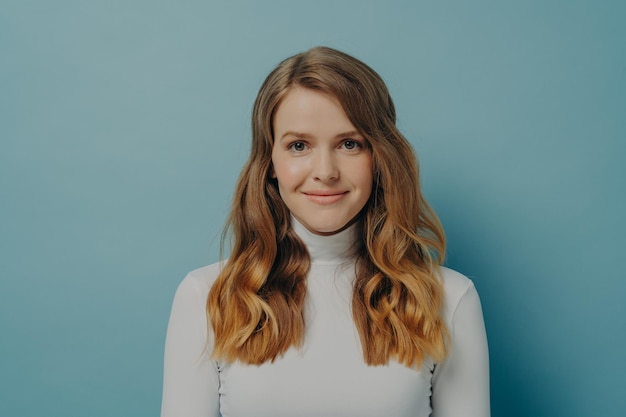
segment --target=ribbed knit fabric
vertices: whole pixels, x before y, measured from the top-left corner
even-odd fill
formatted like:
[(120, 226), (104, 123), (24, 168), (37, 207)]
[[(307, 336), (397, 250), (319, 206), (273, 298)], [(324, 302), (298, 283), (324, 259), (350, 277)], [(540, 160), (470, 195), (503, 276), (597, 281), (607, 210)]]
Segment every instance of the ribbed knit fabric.
[[(457, 272), (442, 267), (445, 292), (445, 305), (442, 313), (451, 335), (450, 354), (443, 363), (436, 364), (426, 360), (418, 370), (393, 362), (383, 366), (369, 366), (364, 363), (360, 340), (351, 315), (352, 284), (354, 279), (353, 247), (356, 237), (355, 225), (333, 236), (314, 235), (294, 220), (293, 228), (307, 246), (312, 262), (308, 277), (305, 312), (306, 328), (304, 344), (300, 349), (293, 348), (274, 362), (257, 366), (238, 363), (218, 363), (209, 359), (205, 348), (207, 340), (206, 301), (209, 290), (220, 270), (219, 263), (193, 271), (181, 283), (176, 293), (169, 323), (165, 353), (162, 417), (428, 417), (489, 417), (489, 377), (487, 343), (479, 298), (472, 282)], [(212, 341), (209, 333), (209, 353)]]

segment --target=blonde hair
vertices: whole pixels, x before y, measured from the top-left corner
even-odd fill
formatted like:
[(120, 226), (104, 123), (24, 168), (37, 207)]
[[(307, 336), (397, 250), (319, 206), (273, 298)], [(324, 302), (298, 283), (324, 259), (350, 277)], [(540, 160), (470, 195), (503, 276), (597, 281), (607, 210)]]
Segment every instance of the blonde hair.
[(233, 245), (230, 257), (210, 291), (207, 301), (207, 315), (214, 333), (213, 357), (253, 364), (273, 361), (291, 347), (302, 345), (305, 325), (303, 309), (310, 259), (306, 247), (291, 228), (289, 212), (278, 192), (276, 181), (271, 178), (271, 158), (273, 143), (272, 123), (275, 112), (290, 87), (299, 86), (329, 94), (340, 102), (349, 120), (366, 139), (371, 148), (374, 165), (373, 191), (361, 214), (359, 225), (361, 238), (357, 254), (352, 306), (354, 321), (361, 339), (365, 363), (379, 365), (394, 359), (408, 366), (419, 366), (426, 356), (438, 361), (445, 357), (447, 330), (442, 320), (443, 286), (437, 271), (445, 253), (445, 238), (440, 222), (421, 194), (416, 160), (412, 148), (396, 127), (394, 104), (381, 77), (364, 63), (342, 52), (326, 47), (316, 47), (282, 61), (268, 76), (260, 89), (253, 108), (251, 154), (243, 169), (236, 188), (232, 208), (224, 234), (232, 229)]

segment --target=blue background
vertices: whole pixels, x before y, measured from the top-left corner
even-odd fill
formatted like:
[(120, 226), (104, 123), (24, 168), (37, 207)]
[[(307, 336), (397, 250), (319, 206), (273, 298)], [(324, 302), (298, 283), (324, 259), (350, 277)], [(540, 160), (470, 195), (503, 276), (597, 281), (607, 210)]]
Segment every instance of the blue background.
[(249, 148), (251, 104), (264, 77), (282, 58), (321, 43), (345, 50), (370, 64), (387, 82), (397, 106), (400, 127), (419, 153), (425, 194), (439, 213), (449, 237), (448, 264), (474, 279), (482, 298), (490, 344), (493, 416), (621, 416), (626, 408), (626, 318), (624, 256), (626, 189), (626, 3), (622, 1), (314, 1), (162, 1), (152, 0), (36, 1), (0, 1), (0, 415), (4, 417), (55, 416), (153, 416), (159, 413), (164, 335), (174, 290), (187, 271), (218, 260), (219, 234), (229, 207), (233, 187)]

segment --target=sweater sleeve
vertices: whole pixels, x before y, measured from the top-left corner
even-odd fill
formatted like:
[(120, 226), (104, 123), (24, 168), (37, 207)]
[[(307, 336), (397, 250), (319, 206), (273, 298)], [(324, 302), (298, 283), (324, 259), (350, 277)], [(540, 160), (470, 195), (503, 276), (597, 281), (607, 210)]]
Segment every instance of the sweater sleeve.
[(200, 283), (190, 274), (180, 284), (175, 294), (168, 327), (165, 346), (163, 392), (162, 400), (161, 417), (219, 417), (219, 376), (216, 362), (209, 359), (207, 351), (207, 323), (205, 310), (206, 296), (206, 291), (202, 291)]
[(447, 357), (445, 361), (435, 367), (432, 383), (432, 397), (433, 417), (490, 417), (489, 376), (488, 351), (486, 334), (480, 300), (473, 284), (470, 280), (454, 311), (449, 329), (451, 338)]

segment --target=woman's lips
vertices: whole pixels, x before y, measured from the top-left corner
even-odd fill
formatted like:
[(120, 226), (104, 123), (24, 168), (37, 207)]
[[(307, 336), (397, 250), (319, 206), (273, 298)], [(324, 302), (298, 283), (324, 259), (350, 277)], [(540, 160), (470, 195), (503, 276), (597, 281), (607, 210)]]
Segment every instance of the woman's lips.
[(304, 194), (308, 200), (314, 203), (323, 205), (327, 205), (335, 203), (342, 199), (347, 193), (347, 191), (343, 192), (338, 192), (316, 191), (309, 192), (304, 192)]

